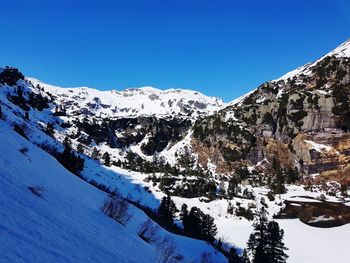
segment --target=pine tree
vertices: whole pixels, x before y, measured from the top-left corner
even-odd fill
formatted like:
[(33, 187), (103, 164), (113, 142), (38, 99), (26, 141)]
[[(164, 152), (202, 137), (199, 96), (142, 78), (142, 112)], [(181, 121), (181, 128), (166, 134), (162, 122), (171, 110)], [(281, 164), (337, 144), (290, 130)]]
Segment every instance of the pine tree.
[(287, 249), (284, 245), (283, 240), (284, 232), (281, 228), (280, 230), (278, 223), (274, 221), (270, 221), (268, 225), (268, 232), (269, 236), (268, 240), (269, 248), (269, 262), (274, 263), (284, 263), (288, 257), (285, 252)]
[(192, 207), (189, 213), (186, 226), (184, 224), (185, 230), (184, 228), (185, 232), (192, 236), (196, 238), (200, 238), (201, 236), (201, 219), (202, 211), (198, 208), (194, 206), (195, 207)]
[(204, 214), (202, 218), (202, 225), (201, 234), (202, 238), (210, 242), (211, 242), (214, 240), (215, 236), (217, 233), (217, 228), (214, 221), (214, 218), (208, 214)]
[[(269, 261), (269, 257), (267, 253), (265, 248), (265, 244), (261, 241), (257, 246), (255, 249), (255, 254), (253, 256), (253, 263), (270, 263)], [(265, 240), (264, 242), (266, 242)]]
[(229, 263), (242, 263), (242, 260), (240, 256), (239, 256), (235, 247), (231, 247), (228, 254)]
[(23, 99), (23, 91), (21, 86), (18, 86), (17, 89), (17, 94), (20, 99)]
[(84, 147), (80, 142), (77, 146), (77, 151), (83, 154), (84, 154)]
[(243, 253), (241, 258), (241, 262), (244, 263), (251, 263), (247, 253), (247, 250), (245, 249), (244, 248)]
[(46, 127), (46, 128), (45, 132), (51, 137), (53, 137), (54, 133), (54, 127), (53, 123), (48, 123)]
[(271, 187), (272, 191), (276, 194), (281, 194), (285, 193), (286, 189), (284, 185), (285, 181), (284, 178), (285, 174), (284, 170), (280, 165), (277, 159), (274, 157), (272, 161), (272, 168), (276, 173), (276, 175), (272, 183)]
[(162, 200), (158, 210), (159, 215), (163, 218), (165, 222), (171, 225), (173, 224), (173, 221), (174, 215), (177, 211), (175, 203), (173, 201), (169, 195), (167, 196), (162, 198)]
[(64, 147), (64, 151), (60, 154), (59, 155), (57, 159), (66, 169), (75, 174), (79, 176), (81, 172), (84, 168), (84, 159), (79, 156), (76, 156), (73, 152), (71, 146), (71, 142), (69, 138), (67, 137), (66, 136), (63, 143)]
[(247, 244), (248, 250), (252, 253), (253, 257), (253, 263), (285, 263), (288, 257), (285, 252), (288, 249), (284, 246), (283, 239), (284, 233), (282, 229), (280, 229), (278, 223), (274, 221), (268, 222), (264, 208), (262, 208), (259, 220), (254, 224), (254, 232), (251, 234)]
[(254, 232), (250, 235), (247, 245), (249, 251), (252, 253), (253, 257), (253, 263), (268, 263), (268, 257), (266, 249), (268, 236), (267, 235), (267, 222), (268, 222), (264, 208), (262, 208), (258, 221), (253, 224), (254, 228)]
[(227, 208), (227, 213), (229, 214), (233, 214), (234, 212), (234, 207), (231, 202), (229, 202)]
[(68, 136), (66, 136), (63, 142), (63, 144), (65, 147), (66, 148), (71, 149), (71, 141)]
[(230, 178), (228, 187), (227, 192), (228, 197), (232, 199), (237, 193), (237, 191), (238, 181), (236, 177), (231, 177), (233, 178)]
[(107, 166), (110, 166), (110, 154), (107, 152), (106, 151), (103, 155), (104, 164)]
[(189, 213), (188, 210), (188, 206), (185, 204), (183, 204), (181, 208), (180, 217), (181, 221), (182, 219), (182, 224), (184, 229), (188, 229), (188, 217)]
[(225, 196), (226, 195), (225, 182), (224, 180), (221, 180), (219, 186), (219, 193), (221, 196)]
[[(184, 231), (191, 236), (205, 240), (211, 242), (214, 240), (215, 236), (217, 233), (217, 228), (214, 221), (214, 218), (209, 215), (210, 214), (205, 214), (198, 208), (194, 206), (195, 207), (192, 207), (185, 220), (183, 220)], [(187, 210), (187, 205), (186, 207), (186, 212)]]
[(292, 167), (288, 167), (286, 174), (286, 182), (289, 184), (293, 183), (298, 180), (300, 176), (298, 171), (295, 167), (294, 170)]
[(94, 146), (91, 157), (96, 160), (98, 160), (100, 157), (100, 151), (95, 147)]
[(273, 182), (272, 183), (272, 191), (276, 194), (282, 194), (286, 192), (286, 189), (284, 183), (284, 178), (281, 170), (276, 176)]

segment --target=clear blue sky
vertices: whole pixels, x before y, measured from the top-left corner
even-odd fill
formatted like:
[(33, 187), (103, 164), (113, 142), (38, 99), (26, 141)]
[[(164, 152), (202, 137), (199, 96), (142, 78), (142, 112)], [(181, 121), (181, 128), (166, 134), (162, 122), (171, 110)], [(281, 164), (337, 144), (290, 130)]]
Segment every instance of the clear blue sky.
[(161, 89), (172, 88), (184, 88), (198, 90), (208, 95), (217, 96), (229, 101), (256, 87), (264, 81), (276, 78), (285, 73), (328, 52), (350, 37), (350, 0), (277, 0), (273, 1), (225, 0), (114, 0), (77, 1), (69, 0), (0, 0), (0, 64), (19, 67), (24, 74), (38, 78), (48, 83), (63, 86), (87, 86), (102, 89), (122, 89), (133, 87), (151, 85)]

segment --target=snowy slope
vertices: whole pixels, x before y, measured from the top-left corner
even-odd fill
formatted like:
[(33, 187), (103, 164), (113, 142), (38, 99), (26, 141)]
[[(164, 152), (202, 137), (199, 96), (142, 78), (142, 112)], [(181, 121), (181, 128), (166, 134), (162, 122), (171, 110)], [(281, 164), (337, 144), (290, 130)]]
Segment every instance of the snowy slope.
[[(103, 202), (105, 194), (68, 172), (52, 157), (27, 141), (8, 127), (4, 122), (0, 120), (0, 212), (0, 262), (7, 262), (156, 262), (157, 258), (155, 247), (141, 240), (136, 233), (138, 226), (148, 218), (142, 211), (132, 207), (133, 218), (126, 228), (102, 214), (99, 209)], [(215, 262), (227, 262), (221, 254), (215, 254), (214, 250), (204, 242), (170, 234), (162, 229), (161, 235), (169, 234), (173, 238), (178, 246), (178, 253), (182, 255), (189, 260), (199, 259), (202, 252), (211, 253)], [(33, 194), (27, 187), (41, 188), (41, 197)]]
[(107, 91), (102, 91), (85, 87), (73, 88), (62, 88), (46, 84), (34, 78), (28, 78), (35, 86), (38, 84), (43, 87), (49, 92), (56, 97), (57, 102), (68, 107), (67, 113), (87, 113), (103, 117), (128, 117), (156, 115), (158, 116), (171, 114), (173, 115), (196, 116), (200, 114), (209, 113), (215, 111), (226, 104), (220, 99), (206, 96), (198, 92), (189, 90), (179, 89), (160, 90), (152, 87), (133, 88), (120, 91), (115, 90)]
[[(317, 191), (308, 191), (302, 186), (287, 185), (288, 193), (276, 196), (276, 201), (269, 201), (266, 196), (270, 189), (263, 187), (257, 187), (245, 186), (254, 192), (255, 199), (251, 200), (235, 197), (231, 200), (220, 199), (209, 202), (203, 202), (201, 198), (192, 198), (172, 197), (179, 210), (184, 202), (190, 208), (194, 206), (198, 207), (204, 212), (209, 214), (214, 217), (218, 229), (218, 233), (217, 237), (223, 238), (226, 242), (235, 246), (240, 250), (245, 249), (249, 236), (253, 230), (252, 226), (253, 222), (227, 213), (227, 209), (229, 202), (234, 205), (239, 202), (241, 206), (246, 208), (253, 204), (258, 208), (261, 207), (260, 201), (263, 196), (267, 205), (268, 217), (271, 219), (281, 208), (280, 204), (285, 200), (311, 200), (300, 197), (305, 196), (316, 198), (323, 192)], [(288, 250), (289, 258), (287, 262), (294, 263), (301, 263), (346, 262), (347, 257), (346, 250), (347, 240), (350, 235), (350, 224), (337, 227), (326, 229), (309, 226), (296, 219), (279, 219), (278, 222), (285, 233), (285, 237), (284, 241)], [(142, 173), (124, 170), (118, 167), (113, 166), (108, 168), (88, 162), (84, 171), (84, 175), (90, 180), (94, 180), (113, 189), (118, 189), (123, 195), (133, 199), (148, 207), (154, 208), (158, 208), (161, 198), (166, 195), (160, 191), (157, 187), (153, 187), (151, 182), (148, 183), (143, 180), (149, 175)], [(324, 193), (329, 201), (336, 202), (337, 198), (328, 195)], [(145, 187), (151, 190), (151, 193), (146, 192)], [(313, 199), (314, 203), (320, 201)], [(322, 253), (318, 252), (322, 249)]]
[(309, 63), (296, 69), (289, 72), (274, 81), (285, 80), (289, 79), (287, 78), (292, 78), (301, 74), (307, 75), (311, 73), (310, 68), (311, 68), (326, 57), (329, 56), (334, 56), (339, 58), (344, 57), (350, 57), (350, 39), (344, 42), (335, 49), (323, 56), (319, 59), (312, 63)]
[(330, 228), (316, 228), (308, 226), (295, 219), (289, 220), (278, 220), (278, 222), (285, 231), (285, 244), (289, 249), (287, 252), (290, 257), (287, 262), (292, 263), (310, 263), (343, 262), (348, 262), (349, 258), (348, 253), (348, 245), (350, 234), (350, 226), (349, 224), (338, 227)]
[[(285, 232), (285, 241), (286, 245), (289, 249), (287, 253), (290, 256), (288, 262), (294, 263), (327, 262), (343, 262), (347, 258), (346, 251), (347, 240), (350, 235), (350, 225), (326, 229), (313, 227), (306, 225), (300, 221), (295, 219), (285, 219), (277, 221)], [(93, 179), (112, 188), (116, 188), (132, 198), (150, 207), (155, 208), (159, 205), (159, 200), (165, 195), (158, 190), (151, 187), (151, 183), (145, 183), (143, 180), (147, 175), (135, 172), (129, 172), (116, 167), (112, 167), (107, 170), (90, 164), (87, 168), (86, 173), (91, 174)], [(190, 207), (195, 206), (214, 217), (218, 228), (218, 237), (222, 237), (228, 242), (242, 249), (246, 247), (246, 243), (253, 229), (252, 222), (246, 220), (227, 213), (228, 200), (216, 200), (209, 203), (202, 202), (200, 198), (190, 198), (172, 197), (179, 209), (184, 202)], [(291, 199), (298, 200), (292, 196), (304, 196), (317, 197), (321, 193), (305, 191), (302, 186), (288, 186), (288, 193), (277, 197), (277, 202), (269, 202), (265, 195), (269, 190), (265, 188), (252, 188), (256, 196), (255, 201), (235, 198), (229, 202), (234, 203), (239, 202), (245, 207), (252, 203), (256, 204), (259, 208), (259, 199), (264, 196), (268, 206), (269, 218), (281, 208), (277, 204), (284, 200)], [(144, 189), (145, 186), (152, 190), (152, 194), (147, 193)], [(335, 201), (338, 200), (333, 197), (327, 196), (328, 200)], [(332, 253), (328, 252), (331, 248)], [(318, 253), (321, 249), (322, 253)]]
[(337, 48), (332, 51), (328, 53), (323, 57), (321, 59), (327, 56), (345, 57), (350, 57), (350, 39), (349, 39), (343, 43), (337, 47)]
[[(146, 218), (142, 211), (133, 208), (134, 217), (127, 229), (121, 227), (117, 230), (109, 229), (117, 223), (108, 224), (108, 220), (97, 210), (102, 202), (104, 194), (75, 178), (61, 167), (58, 171), (60, 180), (56, 178), (57, 172), (51, 166), (59, 165), (52, 158), (34, 147), (47, 166), (41, 167), (32, 154), (32, 146), (28, 146), (31, 161), (17, 150), (28, 143), (6, 128), (1, 128), (0, 138), (10, 137), (10, 145), (0, 142), (0, 172), (5, 174), (0, 178), (3, 196), (11, 196), (10, 200), (0, 198), (0, 211), (6, 211), (1, 213), (0, 226), (8, 232), (1, 244), (12, 243), (7, 249), (17, 256), (19, 250), (11, 248), (22, 242), (21, 235), (31, 242), (36, 243), (48, 250), (44, 242), (37, 237), (29, 234), (38, 232), (38, 236), (46, 236), (49, 231), (42, 228), (41, 223), (48, 225), (52, 222), (65, 231), (58, 236), (62, 250), (69, 249), (69, 242), (65, 243), (66, 239), (73, 239), (73, 244), (77, 246), (80, 259), (95, 260), (90, 250), (85, 258), (85, 246), (77, 243), (81, 239), (91, 243), (91, 247), (102, 242), (108, 243), (102, 252), (113, 250), (110, 255), (97, 255), (107, 262), (116, 255), (122, 259), (128, 259), (129, 254), (119, 246), (117, 253), (109, 243), (126, 244), (132, 243), (142, 248), (138, 250), (144, 255), (142, 262), (154, 262), (154, 247), (140, 242), (135, 230)], [(8, 123), (15, 122), (20, 123), (25, 121), (29, 139), (38, 144), (49, 141), (51, 145), (58, 143), (41, 131), (38, 123), (67, 121), (76, 114), (104, 117), (172, 116), (177, 115), (196, 117), (202, 114), (210, 114), (226, 105), (221, 101), (192, 91), (180, 90), (161, 91), (150, 87), (120, 91), (102, 91), (86, 88), (61, 88), (45, 84), (37, 80), (30, 78), (34, 86), (38, 84), (53, 95), (54, 103), (65, 106), (69, 116), (52, 117), (53, 106), (40, 112), (30, 109), (30, 120), (24, 120), (24, 111), (6, 100), (7, 90), (0, 91), (0, 98)], [(244, 248), (252, 229), (252, 222), (227, 213), (229, 201), (236, 207), (238, 201), (242, 207), (260, 206), (260, 198), (264, 197), (269, 207), (270, 217), (280, 209), (282, 202), (293, 196), (320, 196), (321, 191), (312, 192), (304, 190), (302, 186), (288, 186), (288, 193), (277, 197), (275, 202), (268, 201), (266, 195), (269, 189), (262, 187), (253, 187), (249, 185), (241, 186), (254, 191), (255, 199), (251, 200), (236, 197), (231, 200), (219, 199), (206, 203), (200, 198), (190, 198), (172, 197), (179, 209), (184, 202), (190, 207), (195, 206), (214, 217), (218, 228), (218, 237), (224, 237), (231, 244)], [(296, 220), (278, 220), (285, 232), (285, 240), (290, 258), (288, 262), (329, 262), (333, 259), (337, 262), (345, 262), (347, 257), (344, 245), (349, 233), (349, 225), (326, 230), (310, 227)], [(91, 159), (86, 159), (83, 175), (87, 180), (93, 180), (112, 189), (116, 189), (124, 195), (151, 208), (157, 208), (164, 193), (150, 182), (144, 181), (148, 174), (124, 170), (116, 166), (106, 167)], [(202, 252), (210, 250), (217, 263), (225, 260), (204, 243), (174, 236), (180, 253), (187, 259), (198, 259)], [(158, 154), (172, 164), (176, 163), (175, 155), (178, 150), (190, 145), (191, 131), (185, 138)], [(307, 75), (315, 61), (289, 73), (276, 81), (283, 80), (303, 74)], [(31, 216), (30, 207), (40, 212), (34, 214), (35, 230), (27, 231), (24, 226), (32, 224), (19, 212), (24, 209), (20, 206), (25, 208), (25, 214)], [(61, 142), (65, 135), (76, 133), (76, 127), (64, 129), (56, 125), (55, 138)], [(45, 188), (43, 199), (39, 199), (27, 190), (28, 185), (39, 185)], [(350, 42), (348, 41), (330, 53), (337, 56), (349, 56)], [(103, 152), (108, 151), (115, 160), (119, 159), (121, 154), (118, 149), (112, 149), (106, 143), (96, 146)], [(78, 227), (76, 222), (86, 221), (88, 225), (83, 231), (72, 238), (69, 233)], [(304, 141), (318, 151), (328, 151), (328, 145), (317, 144), (312, 141)], [(231, 102), (229, 106), (239, 106), (253, 91)], [(140, 145), (133, 145), (129, 148), (152, 161), (152, 156), (144, 156), (140, 151)], [(225, 120), (238, 122), (232, 111), (228, 111)], [(95, 234), (106, 225), (106, 229), (101, 230), (112, 234), (105, 237)], [(327, 247), (333, 249), (333, 253), (319, 253), (320, 248), (325, 252)], [(116, 230), (122, 237), (117, 240), (112, 239)], [(67, 227), (59, 217), (69, 217)], [(52, 211), (57, 199), (60, 203), (57, 211)], [(10, 218), (16, 217), (20, 218), (14, 224), (10, 223)], [(40, 205), (47, 204), (43, 209), (34, 200), (39, 200)], [(279, 89), (277, 98), (283, 93), (283, 89)], [(326, 196), (332, 201), (336, 201), (335, 197)], [(28, 172), (24, 172), (27, 164), (30, 168)], [(19, 249), (27, 249), (24, 243)], [(48, 241), (50, 249), (55, 246)], [(257, 102), (265, 101), (262, 96)], [(90, 226), (97, 231), (92, 233)], [(77, 142), (73, 139), (74, 149)], [(12, 175), (18, 173), (18, 179)], [(77, 210), (76, 215), (70, 212)], [(45, 218), (48, 210), (49, 218)], [(74, 256), (72, 251), (68, 256)], [(17, 208), (12, 212), (11, 207)], [(148, 140), (147, 135), (143, 142)], [(21, 227), (18, 232), (17, 225)], [(96, 235), (90, 240), (92, 234)], [(52, 250), (60, 256), (59, 252)]]

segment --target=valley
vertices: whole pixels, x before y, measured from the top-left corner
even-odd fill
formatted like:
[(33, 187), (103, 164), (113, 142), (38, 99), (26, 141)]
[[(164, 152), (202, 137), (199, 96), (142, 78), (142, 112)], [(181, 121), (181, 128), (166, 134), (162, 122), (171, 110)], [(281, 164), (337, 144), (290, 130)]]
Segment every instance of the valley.
[[(36, 244), (29, 262), (36, 262), (41, 257), (58, 257), (62, 263), (70, 259), (110, 262), (116, 257), (125, 262), (155, 262), (154, 254), (160, 246), (146, 242), (138, 236), (138, 227), (150, 217), (158, 225), (162, 235), (169, 235), (177, 249), (171, 256), (168, 262), (203, 262), (200, 258), (209, 257), (215, 262), (244, 262), (230, 257), (231, 247), (242, 257), (254, 225), (264, 210), (268, 220), (276, 220), (284, 232), (289, 262), (345, 262), (347, 240), (350, 234), (350, 41), (346, 41), (334, 50), (314, 62), (301, 67), (275, 80), (267, 81), (251, 92), (229, 103), (194, 91), (177, 89), (161, 90), (150, 87), (105, 91), (101, 91), (85, 87), (65, 88), (50, 85), (34, 78), (26, 77), (17, 68), (5, 67), (0, 69), (0, 123), (1, 185), (3, 196), (0, 200), (1, 216), (0, 225), (5, 237), (0, 239), (3, 255), (7, 249), (19, 261), (28, 261), (18, 256), (27, 239)], [(102, 214), (99, 209), (107, 195), (113, 193), (127, 201), (133, 214), (130, 224), (124, 227)], [(208, 236), (185, 232), (183, 205), (189, 210), (200, 208), (198, 214), (215, 225), (215, 234)], [(159, 214), (159, 207), (168, 196), (175, 205), (170, 224)], [(54, 236), (61, 227), (65, 230), (59, 236), (59, 247), (47, 241), (47, 237)], [(40, 187), (43, 197), (34, 196), (27, 187)], [(141, 249), (143, 256), (129, 254), (129, 250)], [(97, 246), (95, 254), (89, 250), (89, 245)], [(73, 239), (74, 253), (67, 246)], [(59, 253), (60, 248), (70, 253)], [(10, 244), (20, 244), (17, 249)], [(17, 218), (13, 224), (10, 218)], [(74, 229), (80, 230), (75, 236)], [(15, 225), (21, 226), (17, 232)], [(120, 246), (117, 250), (113, 244)]]

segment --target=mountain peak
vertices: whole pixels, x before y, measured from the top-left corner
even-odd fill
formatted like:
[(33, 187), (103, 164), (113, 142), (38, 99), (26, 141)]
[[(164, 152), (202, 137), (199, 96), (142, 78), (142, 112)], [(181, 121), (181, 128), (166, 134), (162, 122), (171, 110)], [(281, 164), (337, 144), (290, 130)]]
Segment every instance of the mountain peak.
[(99, 116), (121, 117), (159, 115), (175, 115), (196, 116), (202, 114), (214, 112), (226, 104), (219, 98), (207, 96), (199, 92), (185, 89), (171, 89), (163, 90), (148, 86), (137, 88), (131, 88), (120, 91), (116, 90), (104, 91), (85, 87), (73, 88), (63, 88), (46, 84), (34, 78), (27, 78), (34, 86), (39, 85), (43, 87), (53, 95), (55, 96), (60, 104), (66, 105), (68, 112), (76, 114), (80, 112), (85, 112), (85, 114), (95, 114)]
[(309, 69), (315, 65), (326, 57), (330, 56), (334, 56), (338, 58), (346, 57), (350, 57), (350, 39), (347, 40), (334, 49), (314, 62), (312, 63), (308, 63), (293, 70), (289, 72), (288, 72), (279, 78), (274, 81), (276, 81), (285, 80), (289, 78), (292, 78), (302, 73), (306, 75), (310, 73)]
[(348, 40), (344, 42), (335, 49), (327, 54), (326, 56), (346, 57), (350, 57), (350, 37)]
[(142, 87), (128, 88), (122, 91), (123, 92), (136, 92), (153, 93), (159, 93), (163, 91), (159, 89), (151, 86), (146, 86)]

